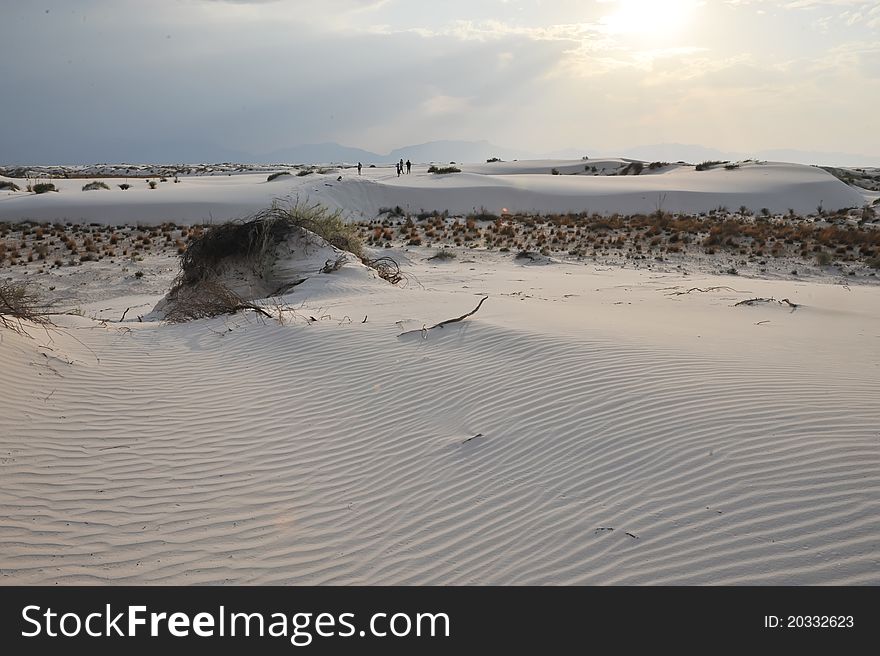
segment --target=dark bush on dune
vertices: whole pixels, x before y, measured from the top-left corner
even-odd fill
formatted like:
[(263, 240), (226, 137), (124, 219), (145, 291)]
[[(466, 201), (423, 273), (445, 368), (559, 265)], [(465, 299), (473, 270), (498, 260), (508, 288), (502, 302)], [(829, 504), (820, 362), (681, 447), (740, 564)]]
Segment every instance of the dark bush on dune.
[(0, 181), (0, 190), (20, 191), (20, 188), (15, 184), (9, 181)]
[(436, 167), (438, 166), (431, 165), (428, 169), (428, 173), (440, 174), (457, 173), (461, 172), (461, 170), (454, 166)]
[(167, 296), (164, 312), (168, 321), (179, 322), (231, 313), (247, 308), (270, 317), (263, 307), (241, 296), (227, 284), (225, 274), (232, 273), (236, 276), (248, 271), (262, 283), (275, 285), (273, 271), (281, 248), (290, 248), (297, 238), (306, 249), (313, 242), (315, 235), (336, 248), (351, 253), (376, 270), (380, 276), (393, 283), (402, 279), (397, 268), (396, 278), (390, 258), (368, 259), (363, 249), (357, 226), (345, 222), (339, 211), (333, 212), (321, 206), (296, 203), (288, 206), (276, 205), (244, 220), (229, 222), (212, 227), (191, 242), (180, 256), (180, 272)]
[(628, 164), (620, 173), (620, 175), (640, 175), (644, 168), (644, 163), (637, 161)]
[(101, 190), (108, 190), (111, 188), (105, 183), (100, 181), (96, 181), (87, 184), (82, 187), (82, 191)]
[(39, 194), (57, 191), (56, 186), (52, 183), (40, 183), (33, 185), (32, 189), (34, 193)]
[(331, 212), (319, 205), (296, 204), (289, 207), (277, 206), (263, 211), (246, 220), (229, 222), (211, 228), (199, 238), (191, 242), (181, 257), (181, 273), (176, 284), (193, 284), (215, 276), (223, 263), (235, 260), (254, 266), (256, 273), (261, 274), (265, 267), (267, 259), (272, 258), (276, 246), (287, 239), (295, 230), (303, 228), (314, 233), (335, 247), (352, 253), (362, 260), (363, 248), (356, 227), (343, 221), (339, 212)]
[(281, 171), (283, 172), (278, 172), (270, 174), (267, 178), (267, 182), (270, 182), (283, 176), (289, 176), (292, 174), (288, 171)]

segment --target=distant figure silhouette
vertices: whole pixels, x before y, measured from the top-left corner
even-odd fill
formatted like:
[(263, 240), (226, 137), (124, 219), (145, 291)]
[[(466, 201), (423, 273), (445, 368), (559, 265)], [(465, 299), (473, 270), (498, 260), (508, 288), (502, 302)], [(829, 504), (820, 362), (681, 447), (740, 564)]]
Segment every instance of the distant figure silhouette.
[(401, 158), (399, 162), (399, 165), (401, 173), (403, 173), (404, 169), (404, 160)]
[(411, 167), (412, 165), (410, 160), (408, 159), (406, 162), (406, 173), (409, 174), (411, 173)]
[(362, 166), (361, 162), (358, 162), (357, 166), (358, 174), (359, 175), (361, 175)]
[(396, 165), (397, 176), (400, 177), (401, 173), (401, 165), (402, 164), (398, 163)]

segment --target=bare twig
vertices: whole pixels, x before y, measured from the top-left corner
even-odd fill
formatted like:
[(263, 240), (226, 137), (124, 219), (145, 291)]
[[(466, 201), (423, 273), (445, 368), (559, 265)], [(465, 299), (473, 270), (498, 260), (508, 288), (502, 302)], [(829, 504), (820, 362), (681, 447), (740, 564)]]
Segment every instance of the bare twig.
[(477, 312), (488, 297), (489, 296), (484, 296), (477, 305), (474, 310), (456, 318), (446, 320), (436, 324), (428, 328), (424, 327), (418, 330), (413, 330), (402, 333), (397, 337), (400, 337), (408, 334), (417, 333), (421, 333), (423, 337), (427, 337), (427, 332), (436, 328), (441, 328), (449, 324), (462, 321), (466, 318), (471, 316)]
[(703, 289), (697, 287), (691, 288), (686, 291), (678, 291), (672, 292), (666, 295), (686, 295), (696, 291), (697, 292), (705, 293), (714, 291), (723, 290), (738, 293), (750, 293), (747, 291), (740, 291), (727, 286), (716, 286)]
[(734, 307), (747, 305), (750, 306), (760, 303), (777, 303), (781, 305), (785, 304), (791, 307), (792, 311), (800, 307), (800, 304), (796, 304), (787, 299), (778, 300), (772, 297), (770, 298), (754, 298), (741, 301), (735, 304)]

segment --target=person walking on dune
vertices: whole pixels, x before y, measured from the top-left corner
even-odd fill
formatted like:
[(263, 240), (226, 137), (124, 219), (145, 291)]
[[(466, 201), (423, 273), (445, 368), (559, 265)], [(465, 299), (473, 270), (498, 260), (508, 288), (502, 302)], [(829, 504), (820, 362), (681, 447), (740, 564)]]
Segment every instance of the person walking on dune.
[(397, 163), (396, 166), (397, 176), (400, 177), (401, 173), (401, 167), (400, 163)]
[(409, 174), (411, 173), (411, 167), (412, 165), (410, 160), (408, 159), (407, 158), (406, 165), (406, 173)]
[(360, 163), (359, 161), (357, 165), (358, 175), (361, 175), (362, 167), (361, 161)]

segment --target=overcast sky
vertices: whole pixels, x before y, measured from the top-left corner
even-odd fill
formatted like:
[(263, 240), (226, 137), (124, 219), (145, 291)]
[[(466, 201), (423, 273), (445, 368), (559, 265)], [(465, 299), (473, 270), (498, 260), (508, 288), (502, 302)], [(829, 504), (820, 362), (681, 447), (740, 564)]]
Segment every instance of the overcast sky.
[(87, 0), (0, 1), (0, 163), (105, 160), (126, 149), (169, 154), (169, 161), (190, 150), (192, 161), (223, 151), (259, 154), (298, 144), (331, 141), (383, 153), (404, 145), (441, 139), (488, 140), (499, 145), (539, 152), (570, 148), (606, 151), (642, 144), (678, 142), (746, 152), (779, 147), (880, 155), (880, 2), (859, 0)]

